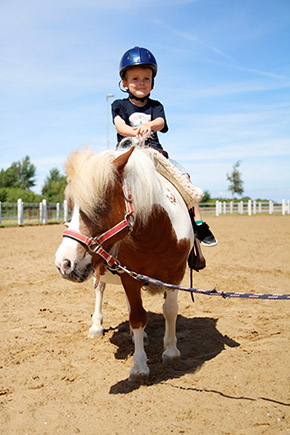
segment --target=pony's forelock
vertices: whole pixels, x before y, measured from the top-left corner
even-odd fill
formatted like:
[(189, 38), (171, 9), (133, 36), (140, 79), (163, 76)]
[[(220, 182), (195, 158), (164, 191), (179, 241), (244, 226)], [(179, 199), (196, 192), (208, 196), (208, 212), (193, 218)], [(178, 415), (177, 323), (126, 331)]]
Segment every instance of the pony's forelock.
[[(75, 152), (69, 156), (65, 168), (67, 176), (66, 198), (72, 200), (93, 221), (95, 217), (96, 209), (101, 210), (107, 206), (105, 199), (107, 189), (111, 187), (116, 180), (116, 169), (113, 163), (114, 158), (120, 155), (120, 151), (106, 151), (100, 154), (96, 154), (86, 148), (84, 150)], [(135, 213), (140, 223), (145, 223), (150, 214), (154, 204), (158, 204), (161, 193), (161, 185), (155, 169), (150, 150), (135, 148), (126, 165), (123, 173), (123, 177), (127, 185), (131, 191)]]
[(70, 155), (66, 163), (65, 168), (67, 176), (66, 198), (72, 200), (90, 219), (94, 220), (96, 209), (100, 210), (106, 207), (105, 197), (106, 191), (114, 182), (116, 174), (115, 168), (112, 162), (115, 154), (111, 151), (107, 151), (100, 154), (96, 154), (86, 148), (85, 150), (75, 152)]

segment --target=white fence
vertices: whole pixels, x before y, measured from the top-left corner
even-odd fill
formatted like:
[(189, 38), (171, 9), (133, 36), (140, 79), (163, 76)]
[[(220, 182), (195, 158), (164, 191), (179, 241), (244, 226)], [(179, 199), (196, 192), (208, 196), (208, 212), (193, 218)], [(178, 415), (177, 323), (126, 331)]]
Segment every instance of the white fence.
[(46, 224), (50, 222), (63, 222), (67, 221), (70, 215), (70, 211), (66, 200), (62, 203), (48, 203), (45, 199), (39, 203), (26, 203), (21, 200), (23, 199), (18, 199), (17, 203), (0, 202), (0, 225), (16, 225), (14, 224), (22, 225), (28, 223), (34, 224), (39, 223)]
[(286, 214), (290, 214), (290, 200), (286, 201), (283, 199), (281, 203), (277, 203), (270, 200), (270, 201), (263, 202), (254, 200), (249, 200), (246, 202), (241, 201), (237, 202), (229, 201), (231, 202), (221, 201), (216, 201), (215, 210), (215, 215), (218, 216), (229, 213), (230, 214), (248, 214), (249, 216), (264, 213), (270, 214), (277, 213), (284, 215)]
[[(46, 224), (52, 222), (64, 222), (68, 220), (71, 214), (66, 200), (62, 203), (49, 203), (45, 200), (39, 203), (24, 203), (22, 199), (18, 199), (17, 203), (0, 203), (0, 223), (2, 226), (15, 224), (22, 225), (25, 223), (35, 224), (39, 223)], [(200, 203), (200, 207), (202, 215), (213, 215), (218, 216), (228, 214), (240, 214), (238, 215), (248, 214), (249, 216), (259, 214), (290, 214), (290, 201), (283, 200), (279, 203), (268, 201), (263, 202), (250, 200), (246, 202), (240, 201), (238, 202), (216, 201), (216, 203)]]

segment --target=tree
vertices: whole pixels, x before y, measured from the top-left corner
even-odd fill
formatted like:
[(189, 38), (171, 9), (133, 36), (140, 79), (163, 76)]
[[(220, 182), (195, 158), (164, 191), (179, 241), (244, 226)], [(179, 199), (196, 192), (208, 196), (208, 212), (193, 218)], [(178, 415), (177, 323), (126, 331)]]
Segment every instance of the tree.
[(238, 168), (240, 167), (241, 161), (237, 161), (233, 167), (233, 169), (231, 174), (227, 174), (227, 179), (230, 183), (228, 190), (232, 191), (232, 195), (233, 197), (235, 193), (239, 195), (242, 195), (244, 191), (243, 184), (243, 182), (241, 178), (241, 174)]
[(66, 176), (60, 174), (59, 170), (56, 168), (52, 168), (54, 169), (51, 169), (45, 181), (45, 183), (42, 189), (42, 195), (48, 200), (46, 201), (55, 202), (62, 202), (64, 199), (64, 192), (66, 184)]
[(20, 188), (26, 190), (28, 190), (36, 184), (35, 179), (36, 168), (30, 161), (29, 155), (22, 159), (22, 160), (17, 162), (13, 162), (10, 167), (6, 170), (1, 169), (0, 174), (0, 187), (15, 188)]
[(30, 190), (13, 187), (11, 188), (1, 188), (0, 186), (0, 201), (3, 202), (11, 202), (9, 203), (16, 202), (20, 198), (24, 201), (22, 202), (33, 203), (40, 202), (43, 198), (42, 196), (35, 193)]
[(201, 201), (199, 202), (203, 203), (206, 203), (210, 201), (211, 197), (210, 192), (207, 190), (206, 190), (202, 193), (204, 193), (204, 195)]
[(6, 202), (7, 200), (7, 196), (8, 194), (7, 189), (3, 188), (0, 188), (0, 202)]

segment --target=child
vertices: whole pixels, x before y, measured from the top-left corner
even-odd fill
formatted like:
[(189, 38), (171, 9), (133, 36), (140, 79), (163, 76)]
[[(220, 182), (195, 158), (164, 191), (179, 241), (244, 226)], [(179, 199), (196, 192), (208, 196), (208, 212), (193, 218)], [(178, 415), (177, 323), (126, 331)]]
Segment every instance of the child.
[[(112, 103), (112, 111), (113, 121), (117, 131), (117, 137), (118, 143), (125, 137), (137, 137), (148, 136), (145, 142), (145, 144), (159, 151), (168, 158), (167, 152), (163, 150), (158, 138), (157, 131), (167, 133), (168, 129), (163, 106), (159, 101), (150, 99), (150, 93), (154, 86), (154, 79), (157, 73), (157, 63), (155, 58), (151, 52), (145, 48), (139, 47), (134, 47), (126, 52), (122, 57), (120, 63), (120, 74), (122, 86), (128, 94), (128, 98), (116, 100)], [(202, 244), (206, 246), (213, 246), (218, 243), (208, 226), (202, 219), (200, 213), (199, 206), (195, 205), (194, 212), (190, 213), (194, 227), (194, 230)], [(174, 163), (183, 173), (189, 177), (185, 170), (178, 164)]]

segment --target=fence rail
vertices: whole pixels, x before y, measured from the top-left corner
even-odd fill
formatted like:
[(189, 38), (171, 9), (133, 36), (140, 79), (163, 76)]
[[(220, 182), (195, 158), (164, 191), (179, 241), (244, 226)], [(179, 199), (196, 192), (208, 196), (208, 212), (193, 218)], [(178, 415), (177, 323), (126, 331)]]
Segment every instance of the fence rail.
[[(24, 203), (22, 199), (18, 199), (17, 203), (0, 202), (0, 226), (31, 224), (36, 224), (40, 223), (45, 224), (52, 222), (65, 222), (70, 218), (71, 213), (66, 200), (62, 203), (49, 203), (45, 200), (39, 203)], [(231, 201), (216, 201), (216, 203), (200, 203), (201, 212), (203, 216), (213, 215), (218, 216), (228, 214), (240, 214), (238, 215), (248, 214), (249, 216), (259, 214), (286, 214), (290, 215), (290, 200), (278, 203), (271, 201), (254, 201), (250, 200), (246, 202), (241, 201), (237, 202)]]
[(68, 220), (71, 214), (66, 200), (62, 203), (49, 203), (45, 200), (39, 203), (26, 203), (21, 200), (23, 199), (18, 199), (17, 203), (0, 202), (0, 222), (1, 226), (10, 225), (36, 224), (40, 223), (45, 224), (52, 222), (63, 222)]
[[(238, 214), (242, 215), (247, 213), (249, 216), (263, 213), (271, 215), (275, 213), (284, 215), (286, 214), (290, 214), (290, 200), (287, 201), (283, 199), (281, 203), (277, 203), (271, 200), (262, 202), (263, 201), (249, 200), (247, 202), (241, 201), (237, 202), (231, 201), (230, 202), (224, 201), (216, 201), (215, 208), (215, 215), (218, 216), (224, 214)], [(203, 206), (200, 210), (204, 211)], [(202, 204), (199, 205), (202, 206)]]

